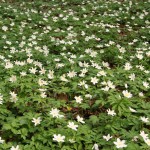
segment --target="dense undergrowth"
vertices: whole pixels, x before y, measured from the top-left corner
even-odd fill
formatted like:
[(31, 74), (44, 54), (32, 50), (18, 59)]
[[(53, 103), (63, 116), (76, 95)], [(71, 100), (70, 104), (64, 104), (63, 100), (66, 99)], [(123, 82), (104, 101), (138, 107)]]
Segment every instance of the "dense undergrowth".
[(150, 26), (149, 6), (150, 1), (146, 0), (87, 0), (28, 0), (24, 1), (20, 0), (4, 0), (0, 2), (0, 150), (93, 150), (114, 150), (118, 149), (133, 150), (146, 150), (150, 149), (150, 135), (148, 135), (150, 130), (150, 65), (149, 30)]

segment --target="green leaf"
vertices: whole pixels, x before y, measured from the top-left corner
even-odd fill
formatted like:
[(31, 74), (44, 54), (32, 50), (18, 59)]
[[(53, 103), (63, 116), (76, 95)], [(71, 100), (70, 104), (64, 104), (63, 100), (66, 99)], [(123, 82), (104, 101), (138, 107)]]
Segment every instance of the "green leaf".
[(91, 121), (93, 125), (97, 124), (99, 122), (99, 118), (97, 116), (93, 115), (91, 115), (89, 120)]

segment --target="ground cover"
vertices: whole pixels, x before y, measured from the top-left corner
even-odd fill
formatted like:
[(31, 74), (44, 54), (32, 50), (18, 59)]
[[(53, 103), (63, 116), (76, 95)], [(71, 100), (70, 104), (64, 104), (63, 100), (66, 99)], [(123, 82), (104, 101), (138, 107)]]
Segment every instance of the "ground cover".
[(150, 137), (149, 133), (150, 129), (150, 62), (149, 33), (150, 23), (149, 9), (150, 1), (146, 0), (133, 0), (131, 1), (125, 0), (42, 0), (2, 0), (0, 3), (0, 149), (3, 150), (100, 150), (114, 150), (118, 149), (131, 150), (146, 150), (150, 149)]

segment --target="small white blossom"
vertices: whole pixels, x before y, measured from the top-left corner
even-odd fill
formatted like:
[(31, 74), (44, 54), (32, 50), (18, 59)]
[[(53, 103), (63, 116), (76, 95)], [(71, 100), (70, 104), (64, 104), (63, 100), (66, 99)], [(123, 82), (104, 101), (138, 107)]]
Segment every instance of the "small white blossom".
[(3, 104), (3, 94), (2, 96), (0, 92), (0, 104)]
[(66, 82), (68, 82), (68, 79), (66, 79), (66, 75), (64, 73), (61, 77), (60, 75), (60, 80)]
[(98, 72), (97, 75), (98, 76), (106, 76), (106, 72), (103, 70), (102, 70)]
[(26, 76), (28, 74), (25, 72), (20, 72), (21, 77), (22, 76)]
[(133, 81), (135, 80), (135, 74), (134, 73), (130, 75), (129, 78), (132, 82)]
[(48, 77), (49, 79), (53, 79), (54, 77), (54, 71), (53, 70), (49, 70)]
[(39, 85), (42, 86), (49, 84), (46, 82), (48, 81), (41, 80), (43, 79), (39, 79), (38, 82)]
[(33, 68), (29, 69), (30, 73), (35, 74), (37, 72), (36, 68), (31, 67)]
[(132, 140), (132, 141), (136, 141), (135, 142), (138, 140), (138, 136), (134, 136)]
[(115, 85), (110, 81), (108, 81), (107, 84), (109, 88), (114, 89), (115, 87)]
[(35, 126), (39, 125), (41, 121), (42, 121), (40, 117), (36, 118), (38, 119), (34, 118), (33, 118), (32, 122), (33, 122)]
[(146, 139), (144, 140), (147, 145), (150, 146), (150, 139)]
[(75, 143), (75, 140), (73, 139), (69, 139), (70, 144), (71, 143)]
[(67, 126), (68, 127), (76, 131), (77, 131), (78, 125), (75, 125), (74, 122), (69, 122)]
[(140, 97), (143, 97), (144, 95), (141, 91), (139, 94)]
[(67, 73), (67, 76), (71, 78), (75, 77), (77, 73), (74, 71), (69, 71), (69, 73)]
[(149, 118), (147, 118), (144, 116), (139, 118), (141, 119), (139, 120), (141, 120), (146, 123), (150, 122), (149, 121)]
[(41, 70), (38, 72), (42, 75), (43, 74), (45, 74), (46, 70), (44, 68), (40, 68)]
[(65, 136), (63, 136), (60, 134), (56, 135), (55, 133), (53, 136), (53, 140), (59, 142), (64, 142), (65, 138)]
[(50, 110), (50, 115), (51, 115), (55, 118), (61, 118), (65, 116), (59, 114), (60, 110), (59, 111), (56, 107), (55, 110), (53, 107), (51, 111)]
[(148, 134), (144, 134), (146, 133), (144, 131), (140, 131), (140, 135), (144, 140), (148, 139)]
[(84, 119), (78, 115), (77, 117), (77, 121), (82, 123), (86, 123), (82, 120)]
[(41, 92), (40, 96), (43, 98), (46, 98), (47, 96), (45, 92)]
[(1, 136), (0, 139), (0, 144), (3, 144), (4, 142), (4, 140), (2, 140)]
[(17, 147), (12, 146), (10, 150), (20, 150), (19, 147), (19, 145), (15, 146)]
[(103, 138), (107, 141), (109, 141), (112, 137), (112, 135), (111, 137), (109, 133), (107, 136), (103, 136)]
[(132, 97), (132, 94), (126, 90), (125, 90), (122, 92), (125, 97), (130, 98)]
[(98, 79), (95, 77), (91, 77), (91, 81), (94, 85), (98, 83), (99, 79)]
[(138, 112), (136, 110), (130, 107), (129, 106), (129, 110), (132, 112)]
[(147, 82), (143, 82), (143, 86), (146, 88), (149, 88), (149, 83)]
[(17, 96), (18, 95), (14, 92), (10, 92), (11, 98), (10, 97), (11, 101), (12, 102), (16, 103), (18, 99)]
[(95, 143), (92, 148), (92, 150), (99, 150), (98, 146), (99, 145)]
[(9, 80), (11, 82), (16, 82), (17, 80), (16, 76), (12, 75)]
[(123, 148), (128, 146), (125, 144), (125, 140), (120, 140), (118, 137), (116, 142), (113, 143), (116, 145), (116, 148)]
[(126, 63), (124, 67), (126, 71), (127, 70), (130, 70), (132, 67), (130, 63)]
[(7, 31), (8, 29), (8, 27), (7, 26), (3, 26), (2, 29), (3, 31)]
[(6, 62), (5, 67), (5, 69), (8, 69), (13, 68), (13, 64), (10, 62)]
[(113, 111), (115, 110), (112, 110), (108, 109), (107, 111), (108, 115), (115, 116), (117, 114)]
[(76, 96), (74, 97), (76, 101), (76, 103), (81, 103), (83, 100), (81, 96)]

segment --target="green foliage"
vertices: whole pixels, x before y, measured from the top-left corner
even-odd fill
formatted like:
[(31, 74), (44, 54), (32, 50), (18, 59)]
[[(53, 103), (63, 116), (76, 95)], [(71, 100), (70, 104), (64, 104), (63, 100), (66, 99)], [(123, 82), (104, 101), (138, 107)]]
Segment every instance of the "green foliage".
[(119, 148), (127, 150), (148, 150), (150, 145), (150, 138), (149, 134), (150, 124), (150, 66), (149, 31), (149, 0), (140, 1), (136, 0), (131, 1), (125, 0), (120, 1), (114, 0), (50, 0), (25, 1), (19, 0), (1, 0), (0, 5), (0, 104), (0, 150), (92, 150), (115, 150)]

